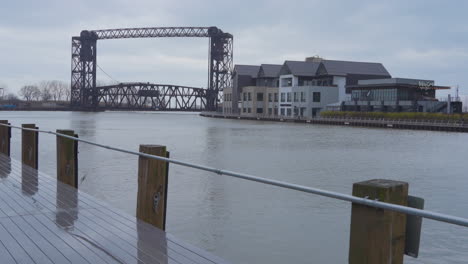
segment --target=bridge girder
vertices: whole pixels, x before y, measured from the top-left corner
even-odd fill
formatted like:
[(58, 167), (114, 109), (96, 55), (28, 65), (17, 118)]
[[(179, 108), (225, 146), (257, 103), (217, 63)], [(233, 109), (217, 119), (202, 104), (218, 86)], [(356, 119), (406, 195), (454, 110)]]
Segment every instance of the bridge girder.
[(111, 110), (151, 110), (174, 111), (199, 111), (205, 109), (206, 105), (206, 89), (193, 87), (180, 86), (164, 84), (144, 83), (120, 83), (120, 84), (96, 87), (98, 95), (99, 108)]
[(131, 38), (148, 38), (171, 37), (209, 37), (209, 73), (208, 88), (204, 91), (205, 100), (205, 110), (216, 110), (218, 106), (219, 97), (219, 92), (226, 88), (231, 86), (231, 76), (233, 68), (233, 36), (215, 27), (151, 27), (149, 28), (135, 28), (113, 29), (82, 31), (79, 37), (72, 37), (72, 63), (71, 86), (71, 105), (80, 108), (98, 108), (102, 99), (100, 92), (96, 85), (97, 49), (97, 40)]

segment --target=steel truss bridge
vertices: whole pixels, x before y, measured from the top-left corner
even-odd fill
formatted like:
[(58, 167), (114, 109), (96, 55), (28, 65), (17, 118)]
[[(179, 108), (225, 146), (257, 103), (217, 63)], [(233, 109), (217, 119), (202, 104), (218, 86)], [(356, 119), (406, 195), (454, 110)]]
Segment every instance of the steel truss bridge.
[[(72, 37), (71, 99), (71, 106), (79, 110), (120, 109), (137, 110), (141, 109), (190, 111), (205, 110), (217, 110), (221, 92), (224, 88), (231, 87), (231, 76), (233, 68), (233, 36), (215, 27), (152, 27), (150, 28), (132, 28), (97, 30), (83, 30), (79, 36)], [(97, 56), (97, 40), (132, 38), (164, 38), (166, 37), (182, 37), (209, 38), (209, 54), (208, 85), (207, 89), (181, 86), (144, 83), (123, 83), (114, 85), (97, 87), (96, 82)]]
[(202, 88), (169, 85), (146, 83), (121, 83), (115, 85), (103, 86), (97, 87), (98, 99), (103, 108), (108, 109), (146, 110), (150, 109), (155, 110), (169, 111), (173, 110), (182, 111), (197, 111), (206, 109), (206, 98), (207, 90)]

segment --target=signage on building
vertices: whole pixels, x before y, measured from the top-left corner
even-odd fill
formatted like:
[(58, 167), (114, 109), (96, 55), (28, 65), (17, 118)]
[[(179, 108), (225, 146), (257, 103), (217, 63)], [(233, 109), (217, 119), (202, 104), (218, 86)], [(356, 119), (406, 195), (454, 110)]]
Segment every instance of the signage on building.
[(418, 83), (419, 87), (422, 89), (431, 89), (434, 85), (434, 81), (428, 81), (420, 80)]

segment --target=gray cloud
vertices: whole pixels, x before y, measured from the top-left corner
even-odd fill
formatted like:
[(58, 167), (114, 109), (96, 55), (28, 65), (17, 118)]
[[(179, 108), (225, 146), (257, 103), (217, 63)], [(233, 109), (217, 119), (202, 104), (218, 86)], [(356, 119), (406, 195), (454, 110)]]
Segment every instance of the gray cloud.
[[(126, 1), (122, 0), (112, 1), (62, 1), (56, 0), (32, 1), (9, 1), (3, 4), (0, 14), (0, 55), (0, 80), (14, 90), (25, 84), (45, 79), (70, 80), (70, 38), (84, 29), (92, 29), (149, 26), (217, 26), (234, 35), (234, 52), (235, 64), (281, 63), (287, 59), (302, 60), (305, 56), (318, 55), (331, 59), (337, 59), (382, 62), (394, 76), (435, 79), (441, 85), (460, 85), (462, 93), (468, 93), (468, 79), (466, 75), (468, 50), (468, 22), (464, 13), (468, 6), (468, 2), (454, 0), (450, 5), (441, 1), (393, 1), (384, 3), (375, 1), (288, 1), (222, 1), (166, 1), (158, 0)], [(112, 40), (99, 42), (99, 65), (118, 81), (155, 81), (201, 87), (206, 85), (207, 65), (207, 41), (190, 39), (153, 39), (149, 40)], [(104, 74), (99, 73), (98, 79), (109, 80)]]

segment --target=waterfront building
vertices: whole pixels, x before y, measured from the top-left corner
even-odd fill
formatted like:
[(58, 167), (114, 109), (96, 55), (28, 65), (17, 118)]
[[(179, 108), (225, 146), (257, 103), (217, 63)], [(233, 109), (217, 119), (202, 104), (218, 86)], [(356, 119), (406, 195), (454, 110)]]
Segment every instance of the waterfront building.
[(366, 111), (370, 112), (374, 111), (391, 112), (434, 112), (454, 113), (461, 112), (462, 108), (461, 102), (452, 100), (449, 96), (447, 101), (440, 101), (436, 99), (436, 91), (451, 89), (447, 86), (436, 85), (433, 80), (412, 79), (404, 78), (386, 78), (388, 79), (359, 80), (357, 84), (345, 86), (351, 93), (351, 99), (342, 103), (339, 110), (352, 111)]
[(226, 88), (223, 91), (223, 102), (222, 106), (223, 110), (223, 113), (232, 114), (239, 114), (240, 112), (239, 101), (240, 103), (240, 96), (242, 92), (242, 88), (248, 86), (256, 86), (257, 82), (257, 77), (261, 66), (253, 65), (235, 65), (233, 72), (232, 79), (232, 87)]
[(267, 64), (261, 64), (256, 80), (256, 85), (248, 86), (242, 88), (240, 107), (240, 114), (244, 116), (266, 116), (273, 117), (278, 115), (278, 94), (279, 72), (282, 66), (281, 65)]
[(361, 79), (371, 79), (390, 78), (391, 76), (381, 63), (327, 60), (316, 57), (312, 57), (302, 61), (286, 61), (283, 65), (280, 71), (279, 82), (280, 104), (279, 109), (279, 115), (289, 117), (315, 117), (330, 104), (337, 104), (351, 98), (350, 92), (346, 90), (346, 85), (354, 84)]
[(347, 61), (327, 60), (316, 57), (311, 57), (301, 61), (286, 61), (281, 65), (270, 64), (254, 65), (235, 65), (233, 75), (233, 87), (223, 90), (223, 113), (253, 116), (257, 115), (266, 116), (301, 117), (315, 117), (329, 105), (336, 105), (340, 106), (342, 102), (351, 100), (350, 90), (345, 86), (357, 84), (357, 80), (391, 78), (390, 74), (381, 63)]
[(240, 115), (254, 117), (258, 116), (267, 117), (265, 116), (273, 117), (278, 115), (278, 87), (254, 86), (247, 86), (242, 89), (241, 100), (241, 111)]

